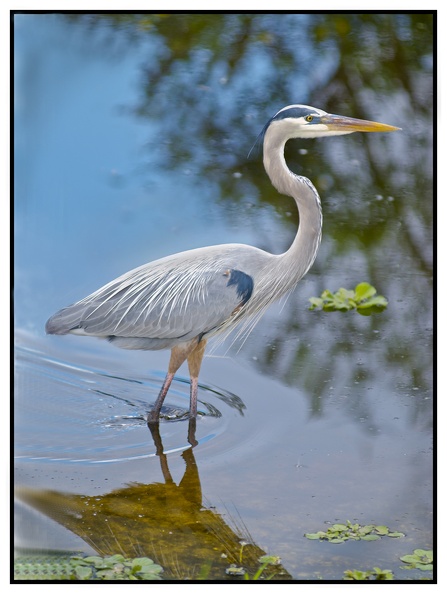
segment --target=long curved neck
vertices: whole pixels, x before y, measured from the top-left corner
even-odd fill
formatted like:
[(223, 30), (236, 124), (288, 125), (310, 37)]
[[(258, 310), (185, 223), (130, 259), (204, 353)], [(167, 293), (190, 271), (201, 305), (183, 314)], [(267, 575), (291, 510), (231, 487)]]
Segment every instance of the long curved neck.
[(278, 257), (278, 264), (288, 278), (288, 288), (292, 287), (303, 277), (314, 262), (321, 239), (322, 221), (321, 205), (318, 193), (314, 186), (307, 178), (295, 175), (287, 166), (284, 156), (284, 148), (287, 140), (281, 130), (276, 130), (274, 126), (270, 126), (266, 131), (264, 139), (264, 165), (267, 173), (274, 187), (281, 193), (294, 198), (296, 202), (299, 214), (299, 227), (295, 238), (290, 248), (283, 254)]

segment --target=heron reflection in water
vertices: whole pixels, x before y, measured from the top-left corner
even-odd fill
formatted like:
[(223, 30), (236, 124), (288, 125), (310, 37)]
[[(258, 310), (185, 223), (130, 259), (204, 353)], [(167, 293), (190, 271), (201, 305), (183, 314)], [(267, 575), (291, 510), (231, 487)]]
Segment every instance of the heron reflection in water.
[(294, 138), (314, 138), (362, 132), (390, 132), (400, 129), (389, 125), (330, 114), (313, 107), (297, 104), (284, 107), (269, 120), (261, 133), (265, 169), (274, 187), (282, 194), (294, 198), (299, 212), (299, 228), (291, 246), (284, 254), (274, 255), (252, 246), (241, 244), (228, 244), (200, 248), (175, 254), (144, 265), (128, 272), (80, 301), (57, 312), (45, 323), (48, 334), (75, 334), (105, 338), (121, 348), (150, 350), (171, 349), (168, 371), (157, 399), (148, 416), (148, 424), (158, 423), (162, 406), (175, 374), (184, 361), (188, 362), (190, 377), (190, 417), (197, 415), (198, 377), (208, 338), (221, 333), (229, 333), (239, 324), (241, 334), (249, 333), (270, 304), (294, 288), (314, 262), (321, 239), (322, 219), (321, 205), (318, 193), (311, 181), (290, 171), (284, 159), (284, 148), (287, 141)]
[[(181, 453), (172, 453), (168, 460), (174, 463), (175, 475), (179, 474), (178, 456), (182, 458), (184, 467), (179, 481), (174, 481), (159, 431), (159, 424), (149, 424), (154, 442), (163, 480), (146, 480), (147, 473), (153, 474), (155, 468), (140, 461), (142, 479), (105, 492), (71, 492), (22, 486), (16, 489), (16, 496), (19, 501), (39, 511), (80, 537), (98, 554), (104, 556), (120, 553), (129, 558), (147, 556), (164, 567), (163, 579), (203, 579), (205, 574), (208, 580), (243, 579), (238, 577), (229, 578), (225, 570), (232, 564), (243, 565), (247, 575), (254, 575), (259, 567), (259, 559), (267, 553), (254, 541), (237, 509), (234, 518), (226, 507), (222, 513), (208, 503), (202, 492), (199, 470), (193, 448), (187, 448)], [(291, 576), (282, 564), (268, 566), (263, 574), (263, 579), (290, 580)], [(191, 417), (188, 422), (191, 434), (195, 418)], [(54, 556), (51, 560), (53, 568), (58, 557)]]

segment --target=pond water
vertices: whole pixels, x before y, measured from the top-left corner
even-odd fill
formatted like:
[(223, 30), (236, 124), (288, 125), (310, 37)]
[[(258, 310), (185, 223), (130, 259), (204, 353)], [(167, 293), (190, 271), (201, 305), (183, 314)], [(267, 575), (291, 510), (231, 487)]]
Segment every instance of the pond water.
[[(280, 556), (282, 580), (341, 580), (346, 569), (391, 568), (397, 579), (422, 580), (424, 572), (401, 569), (400, 555), (433, 547), (432, 180), (432, 24), (431, 15), (111, 15), (83, 16), (15, 15), (15, 424), (16, 544), (21, 549), (81, 551), (151, 557), (163, 566), (168, 579), (226, 579), (225, 567), (238, 558), (244, 540), (243, 564), (252, 571), (263, 553)], [(266, 121), (283, 106), (293, 103), (311, 104), (331, 112), (377, 120), (403, 128), (392, 135), (359, 135), (288, 143), (286, 157), (292, 170), (310, 177), (321, 194), (324, 214), (323, 240), (315, 264), (287, 301), (273, 305), (244, 343), (230, 341), (209, 351), (201, 369), (197, 425), (188, 422), (189, 386), (186, 366), (180, 369), (166, 402), (168, 416), (152, 434), (144, 421), (166, 373), (169, 352), (123, 351), (97, 339), (45, 336), (45, 320), (58, 309), (81, 298), (131, 268), (176, 251), (225, 242), (247, 243), (277, 253), (288, 249), (299, 221), (292, 200), (276, 194), (263, 170), (260, 153), (245, 158)], [(385, 312), (367, 317), (349, 313), (309, 311), (309, 299), (326, 289), (353, 288), (361, 281), (371, 282), (390, 302)], [(388, 526), (405, 537), (331, 544), (302, 536), (345, 521)]]

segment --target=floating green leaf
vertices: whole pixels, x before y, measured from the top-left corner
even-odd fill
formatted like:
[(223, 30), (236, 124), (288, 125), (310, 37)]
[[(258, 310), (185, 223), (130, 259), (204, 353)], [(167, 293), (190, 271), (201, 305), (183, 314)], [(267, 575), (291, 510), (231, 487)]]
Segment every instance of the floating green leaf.
[(375, 532), (377, 532), (377, 534), (384, 535), (388, 535), (389, 533), (389, 529), (387, 526), (383, 526), (381, 525), (379, 526), (375, 526)]
[(400, 557), (400, 560), (407, 564), (404, 568), (407, 569), (418, 569), (424, 571), (428, 571), (433, 570), (433, 550), (415, 549), (412, 554)]
[(242, 576), (246, 574), (245, 570), (243, 567), (239, 567), (234, 564), (231, 564), (225, 571), (227, 575), (234, 576)]
[(333, 293), (328, 290), (324, 290), (320, 297), (312, 297), (309, 299), (310, 303), (310, 310), (337, 311), (348, 311), (354, 309), (358, 311), (361, 315), (369, 315), (382, 311), (387, 307), (388, 303), (385, 297), (376, 294), (376, 289), (368, 283), (363, 282), (358, 284), (354, 290), (349, 290), (342, 288)]
[(80, 558), (81, 563), (84, 564), (92, 564), (96, 566), (94, 567), (100, 567), (101, 565), (108, 566), (109, 561), (113, 558), (109, 557), (108, 556), (108, 560), (105, 564), (104, 558), (99, 556), (86, 556), (88, 557)]
[(93, 571), (91, 567), (87, 566), (77, 566), (75, 569), (75, 573), (78, 580), (87, 580), (91, 578), (93, 573)]
[(307, 533), (306, 532), (305, 537), (312, 540), (317, 540), (321, 538), (325, 538), (326, 534), (325, 532), (320, 532), (316, 533)]
[(362, 571), (358, 570), (347, 570), (345, 571), (344, 572), (344, 579), (347, 580), (354, 580), (358, 581), (365, 580), (369, 579), (369, 572)]
[(269, 565), (278, 565), (282, 562), (281, 561), (280, 557), (276, 556), (268, 555), (263, 555), (258, 559), (259, 563)]
[(343, 524), (333, 524), (331, 527), (332, 530), (337, 531), (344, 531), (348, 529), (348, 526), (347, 526)]
[(43, 558), (31, 555), (26, 557), (18, 557), (14, 564), (15, 580), (46, 580), (50, 579), (61, 580), (159, 580), (164, 569), (148, 558), (127, 559), (121, 555), (115, 555), (107, 557), (74, 555), (60, 558), (54, 554)]
[(367, 571), (353, 570), (346, 570), (344, 573), (344, 580), (354, 580), (358, 581), (367, 580), (393, 580), (394, 578), (392, 571), (387, 569), (383, 570), (377, 567), (372, 570)]
[(320, 531), (313, 533), (307, 533), (303, 536), (311, 540), (325, 540), (334, 544), (338, 544), (348, 540), (360, 540), (371, 541), (378, 540), (383, 536), (391, 536), (395, 538), (404, 536), (403, 532), (391, 532), (387, 526), (379, 525), (380, 526), (370, 525), (366, 525), (362, 526), (357, 523), (353, 524), (349, 520), (344, 524), (336, 523), (329, 527), (326, 532)]
[(268, 576), (264, 576), (264, 572), (268, 566), (277, 566), (281, 564), (281, 560), (279, 556), (265, 555), (258, 558), (258, 563), (260, 564), (255, 573), (251, 576), (242, 565), (243, 559), (242, 560), (244, 547), (247, 543), (243, 542), (240, 554), (240, 565), (232, 564), (225, 570), (227, 575), (235, 577), (243, 576), (244, 580), (248, 581), (249, 580), (255, 581), (261, 579), (269, 580), (279, 573), (275, 568)]

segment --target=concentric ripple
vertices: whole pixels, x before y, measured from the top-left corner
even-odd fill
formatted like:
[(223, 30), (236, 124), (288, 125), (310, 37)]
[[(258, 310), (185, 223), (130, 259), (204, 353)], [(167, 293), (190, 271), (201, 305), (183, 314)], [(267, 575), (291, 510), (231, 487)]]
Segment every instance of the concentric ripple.
[[(126, 461), (156, 456), (157, 447), (146, 423), (147, 416), (164, 380), (164, 373), (156, 371), (145, 377), (126, 377), (121, 373), (111, 373), (95, 363), (102, 360), (91, 358), (88, 365), (78, 359), (69, 361), (43, 350), (40, 344), (37, 348), (22, 343), (16, 349), (16, 434), (18, 441), (15, 460), (22, 462), (69, 464), (101, 464)], [(193, 437), (189, 428), (189, 381), (181, 376), (174, 379), (166, 403), (161, 412), (160, 429), (165, 454), (202, 444), (222, 434), (228, 424), (226, 414), (232, 408), (242, 415), (245, 406), (238, 396), (211, 386), (200, 384), (198, 396), (198, 415)]]

